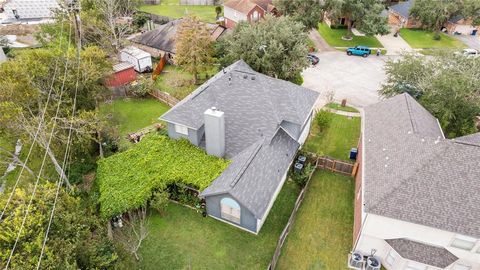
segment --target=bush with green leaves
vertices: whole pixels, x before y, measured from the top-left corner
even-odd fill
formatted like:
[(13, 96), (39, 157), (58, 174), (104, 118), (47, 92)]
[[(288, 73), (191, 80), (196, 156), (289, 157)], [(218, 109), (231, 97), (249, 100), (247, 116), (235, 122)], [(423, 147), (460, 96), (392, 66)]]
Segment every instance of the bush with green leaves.
[(329, 127), (333, 117), (331, 112), (326, 111), (324, 110), (320, 110), (315, 116), (314, 120), (320, 132), (322, 132), (326, 130)]
[(185, 139), (175, 140), (156, 134), (151, 134), (144, 137), (140, 142), (124, 152), (99, 160), (97, 171), (97, 179), (100, 191), (100, 208), (102, 216), (108, 218), (145, 205), (152, 195), (153, 190), (164, 189), (169, 185), (175, 183), (181, 183), (202, 190), (209, 186), (213, 180), (219, 176), (228, 165), (229, 161), (208, 155), (201, 149), (193, 145)]
[(307, 163), (304, 167), (300, 173), (298, 173), (293, 171), (290, 176), (293, 181), (301, 187), (304, 187), (306, 184), (311, 173), (315, 170), (315, 166), (309, 163)]
[(150, 207), (154, 209), (160, 213), (161, 214), (163, 214), (169, 201), (169, 196), (170, 196), (168, 192), (164, 190), (158, 190), (153, 193), (152, 199), (150, 202)]

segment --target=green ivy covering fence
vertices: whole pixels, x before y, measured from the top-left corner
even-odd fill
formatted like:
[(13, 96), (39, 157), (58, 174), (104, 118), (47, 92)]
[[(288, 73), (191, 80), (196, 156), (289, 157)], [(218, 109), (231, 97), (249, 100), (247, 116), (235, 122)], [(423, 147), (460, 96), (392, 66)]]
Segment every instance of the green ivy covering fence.
[(100, 203), (102, 216), (108, 218), (142, 206), (151, 198), (153, 189), (164, 189), (168, 184), (179, 182), (202, 190), (209, 186), (213, 180), (219, 176), (228, 165), (229, 161), (208, 155), (201, 149), (191, 144), (186, 140), (172, 140), (168, 137), (155, 134), (151, 134), (143, 138), (141, 142), (126, 151), (98, 161), (97, 178), (100, 189)]

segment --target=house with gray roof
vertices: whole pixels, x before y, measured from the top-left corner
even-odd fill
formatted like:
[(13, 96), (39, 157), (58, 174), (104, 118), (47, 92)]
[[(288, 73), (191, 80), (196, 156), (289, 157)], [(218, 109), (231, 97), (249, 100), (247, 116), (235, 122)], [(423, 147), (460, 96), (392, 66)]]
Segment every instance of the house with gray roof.
[(373, 254), (379, 259), (386, 269), (476, 269), (480, 268), (480, 133), (453, 139), (446, 139), (437, 119), (408, 94), (401, 94), (374, 105), (366, 107), (363, 114), (362, 133), (358, 159), (360, 166), (356, 177), (354, 233), (353, 249), (365, 255)]
[(229, 167), (208, 187), (199, 195), (206, 200), (207, 215), (256, 234), (259, 232), (285, 180), (291, 164), (295, 158), (297, 151), (305, 141), (310, 129), (314, 106), (319, 94), (313, 91), (289, 82), (266, 76), (251, 69), (244, 61), (240, 60), (220, 72), (159, 118), (167, 123), (169, 138), (186, 138), (193, 144), (203, 148), (209, 154), (231, 160)]
[(414, 0), (407, 0), (393, 5), (388, 8), (388, 20), (389, 24), (402, 28), (402, 27), (409, 28), (417, 28), (421, 27), (421, 23), (416, 19), (410, 15), (410, 11), (414, 4)]

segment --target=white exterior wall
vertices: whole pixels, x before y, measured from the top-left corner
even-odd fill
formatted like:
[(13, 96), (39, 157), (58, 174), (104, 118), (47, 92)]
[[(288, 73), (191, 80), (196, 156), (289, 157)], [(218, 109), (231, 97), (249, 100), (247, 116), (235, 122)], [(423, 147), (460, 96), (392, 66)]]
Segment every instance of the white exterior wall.
[(313, 115), (313, 113), (311, 112), (306, 124), (299, 138), (298, 142), (302, 145), (304, 144), (309, 134), (311, 126)]
[(247, 14), (242, 13), (235, 10), (226, 6), (224, 6), (224, 17), (237, 23), (241, 21), (246, 21), (247, 19)]
[[(371, 214), (367, 214), (356, 249), (365, 255), (369, 255), (373, 248), (377, 250), (375, 255), (382, 259), (382, 263), (387, 269), (392, 270), (403, 269), (408, 261), (402, 258), (397, 254), (395, 262), (393, 266), (386, 264), (385, 258), (391, 248), (383, 239), (406, 238), (415, 241), (424, 243), (435, 246), (443, 247), (459, 258), (457, 262), (466, 265), (471, 266), (471, 270), (480, 270), (480, 239), (478, 239), (475, 247), (470, 251), (449, 246), (457, 234), (425, 226), (407, 222)], [(455, 269), (454, 264), (446, 269)], [(439, 269), (434, 267), (429, 267), (428, 270), (433, 269)]]

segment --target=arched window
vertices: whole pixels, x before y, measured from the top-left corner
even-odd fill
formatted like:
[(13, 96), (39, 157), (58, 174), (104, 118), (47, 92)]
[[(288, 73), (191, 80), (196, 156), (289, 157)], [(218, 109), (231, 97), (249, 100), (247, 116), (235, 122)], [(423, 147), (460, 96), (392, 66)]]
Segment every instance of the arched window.
[(240, 206), (236, 201), (232, 199), (227, 197), (228, 198), (224, 198), (220, 201), (221, 209), (221, 216), (222, 218), (239, 224), (240, 222)]

